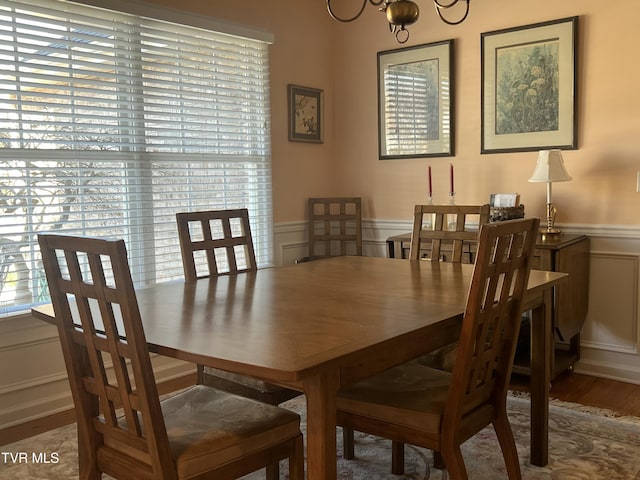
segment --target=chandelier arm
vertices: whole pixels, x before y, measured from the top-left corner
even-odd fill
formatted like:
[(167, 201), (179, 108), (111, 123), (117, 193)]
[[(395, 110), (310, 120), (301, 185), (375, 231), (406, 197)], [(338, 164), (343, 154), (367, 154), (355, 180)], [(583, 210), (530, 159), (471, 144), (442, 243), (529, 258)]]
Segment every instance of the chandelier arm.
[(451, 21), (445, 18), (442, 13), (440, 9), (446, 9), (451, 7), (457, 4), (461, 0), (452, 0), (452, 2), (446, 5), (439, 3), (438, 0), (433, 0), (435, 7), (437, 13), (440, 19), (445, 23), (449, 25), (457, 25), (462, 23), (467, 17), (469, 13), (470, 5), (470, 0), (465, 0), (467, 4), (466, 9), (464, 16), (460, 19), (456, 21)]
[(395, 36), (397, 43), (402, 44), (406, 43), (409, 39), (409, 32), (406, 28), (402, 27), (401, 28), (395, 31)]
[(433, 0), (433, 1), (437, 8), (442, 8), (446, 9), (451, 7), (457, 4), (460, 0), (452, 0), (449, 4), (445, 4), (440, 2), (437, 0)]
[(330, 15), (333, 19), (344, 23), (348, 23), (354, 21), (360, 17), (364, 10), (367, 4), (367, 1), (373, 5), (378, 6), (382, 4), (384, 0), (362, 0), (362, 5), (357, 13), (353, 17), (347, 18), (341, 18), (336, 15), (333, 11), (331, 4), (331, 0), (326, 0), (327, 8)]

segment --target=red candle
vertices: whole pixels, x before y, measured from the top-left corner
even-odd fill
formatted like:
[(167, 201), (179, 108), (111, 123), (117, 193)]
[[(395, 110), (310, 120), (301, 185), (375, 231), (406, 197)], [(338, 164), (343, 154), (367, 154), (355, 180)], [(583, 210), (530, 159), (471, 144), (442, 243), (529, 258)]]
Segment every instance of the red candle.
[(453, 195), (455, 194), (454, 183), (454, 168), (452, 162), (450, 165), (450, 195), (454, 196)]
[(433, 194), (432, 187), (432, 174), (431, 167), (429, 164), (428, 169), (428, 193), (429, 197), (432, 197), (432, 192)]

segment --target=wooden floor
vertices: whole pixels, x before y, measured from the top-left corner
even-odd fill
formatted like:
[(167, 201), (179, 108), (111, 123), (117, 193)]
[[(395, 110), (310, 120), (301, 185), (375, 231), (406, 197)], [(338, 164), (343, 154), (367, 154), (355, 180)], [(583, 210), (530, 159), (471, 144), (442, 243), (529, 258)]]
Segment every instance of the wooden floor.
[[(550, 397), (560, 400), (600, 408), (609, 409), (619, 414), (640, 417), (640, 385), (631, 384), (618, 381), (569, 372), (565, 372), (556, 377), (551, 384)], [(515, 378), (512, 382), (512, 388), (519, 390), (526, 390), (525, 386), (528, 379)]]

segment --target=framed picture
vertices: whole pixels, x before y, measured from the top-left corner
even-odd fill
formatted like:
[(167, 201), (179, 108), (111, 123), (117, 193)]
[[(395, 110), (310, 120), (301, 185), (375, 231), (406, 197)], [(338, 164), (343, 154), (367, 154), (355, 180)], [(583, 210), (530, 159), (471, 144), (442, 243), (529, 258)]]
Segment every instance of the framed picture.
[(577, 149), (577, 95), (576, 70), (577, 28), (578, 16), (481, 34), (482, 81), (481, 94), (481, 153), (492, 153), (541, 150), (554, 148)]
[(404, 158), (454, 156), (454, 92), (453, 39), (439, 42), (386, 51), (378, 52), (378, 107), (379, 129), (379, 159), (400, 159)]
[(323, 90), (288, 84), (289, 135), (289, 141), (293, 141), (323, 143)]

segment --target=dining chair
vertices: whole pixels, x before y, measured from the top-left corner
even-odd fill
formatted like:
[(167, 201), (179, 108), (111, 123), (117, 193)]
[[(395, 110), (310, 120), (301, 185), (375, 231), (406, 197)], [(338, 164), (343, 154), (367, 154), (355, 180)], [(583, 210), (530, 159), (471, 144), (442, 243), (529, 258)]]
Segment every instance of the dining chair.
[[(490, 222), (490, 204), (482, 205), (414, 205), (414, 217), (409, 258), (413, 260), (426, 259), (433, 261), (444, 261), (458, 263), (473, 263), (473, 253), (477, 245), (480, 226)], [(455, 348), (457, 341), (422, 356), (420, 361), (428, 365), (450, 370), (455, 356)]]
[[(489, 222), (490, 216), (490, 205), (414, 205), (414, 217), (409, 258), (413, 260), (426, 259), (433, 261), (446, 261), (456, 263), (463, 263), (463, 253), (467, 255), (467, 263), (472, 263), (473, 259), (472, 249), (477, 245), (480, 226)], [(415, 361), (431, 367), (447, 370), (451, 370), (456, 355), (457, 341), (436, 349), (422, 356)], [(350, 459), (354, 458), (354, 435), (352, 430), (348, 428), (343, 428), (343, 444), (345, 448), (345, 458)], [(393, 452), (403, 452), (402, 444), (394, 441), (392, 448)], [(396, 462), (404, 463), (397, 453), (393, 469), (395, 473), (400, 467), (396, 467)], [(441, 465), (438, 455), (436, 464)], [(472, 221), (474, 226), (469, 228)]]
[[(337, 401), (337, 423), (344, 427), (391, 439), (401, 446), (405, 443), (421, 446), (440, 453), (452, 480), (466, 480), (468, 476), (460, 448), (461, 444), (490, 424), (494, 426), (510, 480), (520, 479), (521, 475), (517, 452), (506, 410), (506, 400), (521, 319), (521, 307), (527, 284), (539, 223), (538, 218), (508, 221), (497, 224), (483, 224), (480, 229), (478, 249), (463, 319), (455, 363), (452, 373), (432, 368), (416, 362), (408, 362), (340, 390)], [(392, 448), (392, 464), (396, 473), (402, 473), (402, 464), (397, 463), (402, 452)]]
[(117, 479), (233, 479), (266, 467), (267, 479), (276, 480), (278, 460), (288, 459), (290, 477), (302, 480), (304, 472), (303, 447), (299, 416), (289, 411), (210, 388), (196, 385), (160, 401), (130, 270), (124, 241), (60, 235), (39, 235), (38, 240), (75, 407), (78, 432), (80, 479), (100, 479), (103, 473)]
[[(257, 267), (250, 226), (248, 209), (214, 210), (176, 213), (177, 227), (182, 257), (185, 280), (191, 282), (209, 276), (228, 275), (256, 271)], [(202, 365), (197, 365), (197, 383), (212, 387), (249, 398), (276, 405), (302, 394), (299, 392), (271, 384), (260, 380)]]
[(309, 256), (304, 260), (314, 260), (331, 256), (348, 255), (362, 256), (362, 209), (360, 197), (337, 197), (325, 198), (313, 197), (308, 199), (308, 228)]
[(236, 209), (214, 210), (176, 213), (176, 217), (185, 278), (188, 281), (194, 281), (199, 278), (257, 270), (257, 267), (247, 208)]
[[(424, 258), (434, 261), (447, 261), (461, 264), (466, 247), (468, 256), (468, 264), (472, 261), (471, 247), (477, 243), (480, 224), (489, 223), (490, 213), (490, 205), (429, 205), (415, 205), (410, 252), (409, 258), (415, 260)], [(448, 369), (455, 355), (457, 342), (449, 343), (427, 354), (416, 360), (429, 366)], [(346, 459), (352, 459), (354, 455), (354, 434), (352, 429), (345, 427), (343, 433), (344, 454)], [(394, 442), (392, 451), (402, 451), (402, 445)], [(468, 220), (477, 220), (477, 227), (470, 229)]]
[[(425, 257), (432, 261), (444, 261), (462, 262), (464, 252), (469, 256), (468, 263), (473, 263), (471, 246), (477, 244), (479, 227), (490, 221), (490, 204), (482, 205), (415, 205), (409, 258), (414, 260)], [(469, 219), (476, 221), (473, 229), (469, 229)], [(450, 253), (445, 251), (449, 245), (451, 249)], [(426, 223), (425, 217), (432, 221)]]

